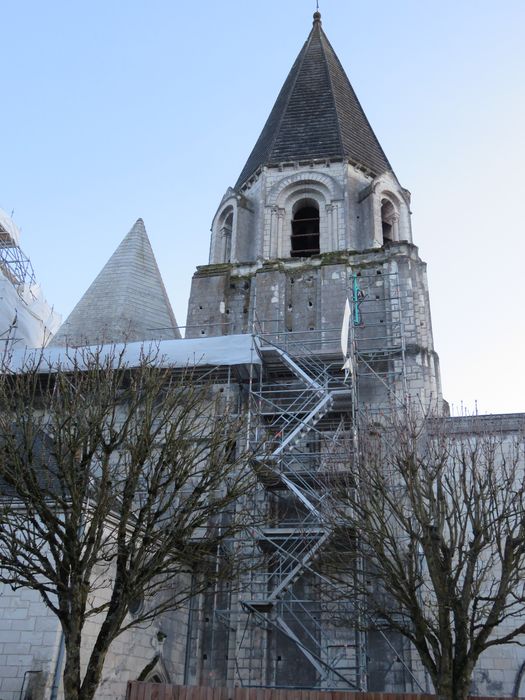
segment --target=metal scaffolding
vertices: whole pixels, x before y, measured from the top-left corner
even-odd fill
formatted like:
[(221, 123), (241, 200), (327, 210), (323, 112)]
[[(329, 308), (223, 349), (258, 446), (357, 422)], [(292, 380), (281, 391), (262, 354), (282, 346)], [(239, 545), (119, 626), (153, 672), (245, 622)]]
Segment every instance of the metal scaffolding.
[(19, 246), (18, 242), (10, 232), (7, 226), (0, 221), (0, 270), (13, 285), (20, 295), (25, 287), (35, 284), (35, 274), (31, 262)]
[(336, 584), (323, 573), (323, 556), (330, 547), (337, 547), (333, 510), (333, 487), (339, 473), (347, 477), (359, 454), (359, 417), (388, 409), (394, 403), (406, 400), (404, 333), (402, 311), (411, 300), (401, 300), (397, 274), (374, 270), (356, 270), (349, 279), (350, 315), (347, 372), (343, 372), (340, 345), (341, 329), (280, 333), (275, 322), (259, 322), (256, 329), (263, 369), (250, 380), (250, 438), (256, 451), (254, 465), (261, 486), (254, 496), (254, 513), (264, 514), (265, 524), (254, 527), (252, 547), (260, 552), (265, 566), (248, 573), (236, 608), (216, 611), (218, 616), (236, 631), (235, 682), (244, 686), (261, 685), (280, 687), (290, 685), (279, 670), (279, 648), (294, 648), (307, 663), (310, 687), (326, 689), (367, 689), (367, 633), (362, 617), (367, 611), (352, 581), (364, 573), (358, 556), (345, 586)]

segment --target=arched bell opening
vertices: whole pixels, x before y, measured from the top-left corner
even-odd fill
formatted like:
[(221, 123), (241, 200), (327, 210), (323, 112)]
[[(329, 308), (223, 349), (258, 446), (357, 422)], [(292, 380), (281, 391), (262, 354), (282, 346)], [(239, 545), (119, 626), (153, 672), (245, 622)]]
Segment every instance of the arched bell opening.
[(231, 249), (232, 241), (233, 219), (233, 211), (231, 211), (226, 217), (223, 222), (221, 228), (222, 243), (223, 253), (223, 261), (228, 263), (231, 262)]
[(394, 204), (389, 199), (382, 199), (381, 204), (381, 220), (383, 244), (398, 240), (398, 232), (397, 227), (399, 216)]
[(309, 199), (303, 199), (296, 203), (293, 209), (291, 244), (290, 257), (309, 257), (319, 254), (320, 250), (320, 242), (319, 238), (320, 224), (319, 206), (315, 200)]

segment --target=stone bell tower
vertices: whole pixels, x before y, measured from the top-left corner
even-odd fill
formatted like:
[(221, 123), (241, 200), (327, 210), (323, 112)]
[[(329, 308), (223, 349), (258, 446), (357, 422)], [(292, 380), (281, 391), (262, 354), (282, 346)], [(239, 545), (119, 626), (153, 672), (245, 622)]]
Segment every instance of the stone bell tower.
[(193, 278), (186, 332), (187, 338), (254, 333), (260, 366), (252, 367), (249, 381), (241, 374), (237, 386), (247, 415), (258, 480), (248, 512), (260, 513), (265, 524), (254, 528), (250, 551), (261, 553), (264, 565), (242, 576), (237, 591), (211, 591), (202, 608), (208, 611), (194, 633), (195, 662), (188, 677), (198, 683), (390, 691), (422, 689), (413, 676), (411, 653), (398, 637), (370, 628), (358, 594), (352, 593), (352, 581), (361, 575), (359, 565), (351, 572), (345, 589), (334, 592), (324, 573), (324, 554), (339, 543), (329, 506), (331, 485), (342, 474), (347, 474), (358, 451), (360, 417), (380, 414), (412, 397), (435, 410), (442, 410), (438, 357), (434, 351), (425, 267), (412, 240), (409, 193), (398, 181), (323, 30), (320, 13), (316, 11), (311, 31), (279, 94), (268, 119), (234, 187), (227, 190), (213, 219), (209, 264), (198, 268)]
[[(401, 186), (322, 27), (320, 12), (315, 13), (311, 32), (290, 71), (264, 127), (234, 187), (227, 190), (213, 219), (209, 264), (198, 268), (193, 278), (187, 321), (187, 337), (200, 337), (239, 333), (316, 333), (320, 337), (330, 329), (340, 329), (346, 298), (354, 302), (354, 324), (365, 345), (393, 344), (395, 338), (405, 366), (405, 391), (419, 396), (424, 401), (442, 403), (438, 359), (434, 351), (425, 265), (412, 241), (409, 192)], [(334, 342), (316, 346), (319, 352), (335, 351)]]

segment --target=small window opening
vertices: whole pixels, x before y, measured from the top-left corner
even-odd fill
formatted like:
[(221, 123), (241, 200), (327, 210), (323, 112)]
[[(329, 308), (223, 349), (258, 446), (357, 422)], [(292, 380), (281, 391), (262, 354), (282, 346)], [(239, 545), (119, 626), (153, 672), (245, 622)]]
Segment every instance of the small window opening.
[(292, 222), (291, 251), (290, 253), (291, 257), (310, 257), (320, 253), (319, 236), (319, 228), (320, 220), (318, 207), (314, 204), (309, 202), (305, 205), (304, 201), (295, 212)]
[(387, 200), (383, 200), (381, 208), (381, 217), (382, 227), (383, 243), (391, 242), (394, 240), (393, 229), (393, 224), (396, 211), (392, 203)]
[(227, 263), (231, 261), (231, 250), (233, 222), (233, 212), (229, 211), (231, 212), (225, 217), (223, 222), (220, 228), (220, 233), (222, 240), (222, 260)]
[(233, 214), (230, 214), (226, 219), (223, 231), (224, 239), (224, 258), (225, 262), (231, 262), (231, 242), (233, 222)]

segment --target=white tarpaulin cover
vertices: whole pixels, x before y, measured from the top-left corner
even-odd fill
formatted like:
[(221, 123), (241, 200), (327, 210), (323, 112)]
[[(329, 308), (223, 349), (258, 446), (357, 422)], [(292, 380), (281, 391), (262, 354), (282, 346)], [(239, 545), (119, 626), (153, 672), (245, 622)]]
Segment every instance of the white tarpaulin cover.
[(228, 366), (250, 364), (262, 364), (257, 349), (257, 341), (252, 335), (237, 335), (192, 339), (178, 339), (155, 342), (147, 341), (88, 348), (68, 348), (52, 347), (41, 350), (15, 349), (9, 361), (9, 371), (20, 371), (38, 361), (43, 371), (52, 370), (58, 366), (65, 369), (81, 368), (95, 353), (99, 353), (101, 360), (114, 356), (116, 364), (122, 355), (122, 362), (130, 367), (137, 366), (144, 356), (155, 358), (155, 363), (159, 366)]
[(6, 213), (6, 212), (0, 209), (0, 231), (8, 234), (12, 241), (13, 245), (19, 245), (20, 231), (17, 225), (13, 221)]
[[(35, 347), (42, 347), (58, 329), (61, 319), (54, 311), (45, 300), (40, 287), (36, 284), (14, 285), (8, 269), (2, 265), (3, 271), (0, 270), (0, 340), (4, 341), (1, 351), (12, 348)], [(0, 208), (0, 247), (6, 250), (19, 246), (20, 230), (10, 217)]]
[(38, 284), (26, 285), (20, 289), (20, 294), (11, 281), (0, 272), (0, 340), (9, 341), (13, 347), (26, 347), (34, 348), (43, 346), (60, 325), (60, 316), (53, 311), (44, 298), (41, 289)]
[(344, 359), (346, 360), (348, 353), (349, 332), (351, 315), (351, 311), (350, 304), (347, 297), (345, 304), (344, 313), (341, 332), (341, 348)]

